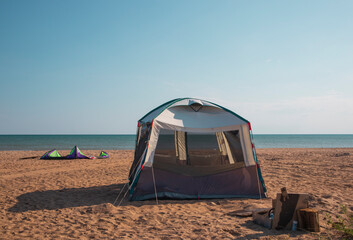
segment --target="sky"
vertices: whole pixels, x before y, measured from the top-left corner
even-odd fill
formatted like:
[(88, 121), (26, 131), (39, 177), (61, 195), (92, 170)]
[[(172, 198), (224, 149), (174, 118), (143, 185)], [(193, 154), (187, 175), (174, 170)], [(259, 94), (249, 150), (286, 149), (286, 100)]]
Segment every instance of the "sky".
[(124, 1), (56, 0), (52, 1), (0, 0), (0, 134), (135, 134), (138, 119), (150, 110), (172, 99), (182, 97), (193, 97), (209, 100), (230, 109), (250, 121), (255, 134), (353, 134), (353, 1), (303, 1), (246, 1), (172, 0)]

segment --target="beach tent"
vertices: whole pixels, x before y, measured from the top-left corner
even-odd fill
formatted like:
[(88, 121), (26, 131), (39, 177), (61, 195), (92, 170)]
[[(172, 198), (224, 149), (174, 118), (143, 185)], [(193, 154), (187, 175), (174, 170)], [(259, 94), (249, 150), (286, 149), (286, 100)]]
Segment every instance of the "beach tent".
[(109, 156), (107, 152), (103, 151), (101, 151), (100, 156), (99, 154), (98, 158), (109, 158)]
[(52, 149), (54, 150), (51, 150), (45, 153), (40, 159), (58, 159), (63, 157), (58, 153), (59, 152), (55, 149)]
[(65, 157), (68, 159), (88, 159), (89, 157), (82, 153), (80, 149), (76, 146), (70, 151), (72, 152), (68, 153), (70, 154)]
[(236, 197), (259, 198), (266, 197), (266, 190), (252, 141), (252, 135), (250, 122), (230, 110), (211, 102), (193, 98), (180, 98), (168, 102), (152, 110), (138, 121), (136, 144), (134, 159), (129, 174), (129, 188), (130, 200), (142, 200), (156, 198), (190, 199), (209, 198), (231, 198)]

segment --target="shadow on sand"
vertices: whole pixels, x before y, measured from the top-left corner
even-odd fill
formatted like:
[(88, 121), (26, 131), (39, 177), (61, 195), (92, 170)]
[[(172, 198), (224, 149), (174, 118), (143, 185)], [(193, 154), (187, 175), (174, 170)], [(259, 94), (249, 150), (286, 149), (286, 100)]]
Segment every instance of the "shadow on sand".
[[(149, 205), (155, 205), (157, 204), (155, 199), (140, 201), (134, 201), (132, 202), (128, 200), (127, 187), (124, 183), (118, 184), (102, 186), (98, 186), (85, 188), (72, 188), (56, 190), (38, 191), (23, 194), (17, 197), (17, 203), (7, 210), (11, 212), (23, 212), (35, 210), (52, 210), (75, 207), (90, 206), (108, 203), (123, 206), (127, 206), (132, 205), (136, 206)], [(164, 201), (159, 201), (160, 205), (176, 203), (181, 204), (189, 203), (190, 204), (200, 202), (200, 200), (184, 200), (158, 199)], [(202, 201), (216, 201), (218, 205), (227, 200), (226, 199), (208, 199)]]
[[(125, 184), (115, 184), (113, 185), (99, 186), (84, 188), (74, 188), (57, 190), (37, 191), (23, 194), (17, 197), (18, 202), (7, 210), (11, 212), (24, 212), (34, 210), (53, 210), (76, 207), (85, 207), (109, 203), (113, 203), (116, 199), (120, 191), (124, 188), (119, 199), (121, 200), (124, 195), (126, 187)], [(285, 231), (283, 230), (279, 231), (267, 229), (256, 224), (249, 220), (242, 224), (243, 227), (256, 231), (257, 233), (253, 234), (249, 234), (245, 236), (241, 236), (237, 229), (231, 230), (225, 229), (236, 239), (255, 239), (266, 236), (276, 236), (285, 234), (291, 237), (297, 237), (305, 233), (301, 231)], [(160, 205), (177, 203), (175, 204), (195, 204), (201, 202), (212, 202), (213, 204), (222, 205), (227, 203), (228, 199), (214, 199), (192, 200), (163, 200), (158, 202)], [(156, 205), (156, 200), (137, 201), (131, 202), (125, 197), (121, 202), (121, 206), (127, 206), (132, 205), (136, 206), (149, 205)], [(118, 199), (116, 206), (120, 202)]]
[(104, 203), (113, 203), (116, 198), (118, 194), (125, 184), (113, 184), (115, 185), (99, 186), (84, 188), (74, 188), (55, 190), (41, 191), (37, 191), (23, 194), (17, 197), (18, 202), (12, 207), (7, 210), (13, 212), (24, 212), (32, 210), (54, 210), (58, 209), (75, 207), (86, 206), (98, 205)]

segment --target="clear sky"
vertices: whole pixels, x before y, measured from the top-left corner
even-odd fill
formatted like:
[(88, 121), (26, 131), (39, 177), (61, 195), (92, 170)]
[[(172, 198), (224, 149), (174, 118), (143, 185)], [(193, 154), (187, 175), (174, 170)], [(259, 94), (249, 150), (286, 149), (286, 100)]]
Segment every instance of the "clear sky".
[(180, 0), (168, 1), (115, 1), (61, 0), (54, 1), (0, 0), (0, 134), (116, 134), (135, 133), (136, 121), (153, 108), (171, 99), (181, 97), (196, 97), (215, 102), (232, 110), (251, 121), (254, 133), (353, 133), (353, 1), (235, 1)]

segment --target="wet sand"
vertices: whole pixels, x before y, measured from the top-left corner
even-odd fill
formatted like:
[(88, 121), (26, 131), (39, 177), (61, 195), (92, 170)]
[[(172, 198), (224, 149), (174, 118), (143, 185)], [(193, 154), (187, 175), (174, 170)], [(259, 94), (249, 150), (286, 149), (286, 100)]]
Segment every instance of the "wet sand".
[[(353, 149), (258, 149), (257, 151), (269, 198), (260, 200), (246, 199), (176, 200), (161, 200), (157, 206), (156, 201), (130, 202), (124, 199), (119, 207), (111, 205), (127, 181), (127, 176), (133, 156), (133, 151), (122, 150), (106, 151), (112, 156), (108, 159), (56, 160), (38, 160), (45, 151), (0, 151), (0, 239), (172, 239), (299, 239), (338, 238), (337, 234), (329, 228), (325, 219), (326, 213), (332, 215), (339, 213), (341, 205), (347, 205), (349, 212), (353, 211)], [(251, 218), (240, 218), (231, 214), (233, 211), (246, 208), (271, 207), (271, 201), (284, 185), (290, 193), (308, 193), (310, 197), (310, 207), (317, 208), (320, 212), (321, 233), (281, 231), (269, 230), (253, 223)], [(82, 151), (89, 155), (99, 155), (99, 150)], [(67, 155), (70, 151), (59, 151)]]

